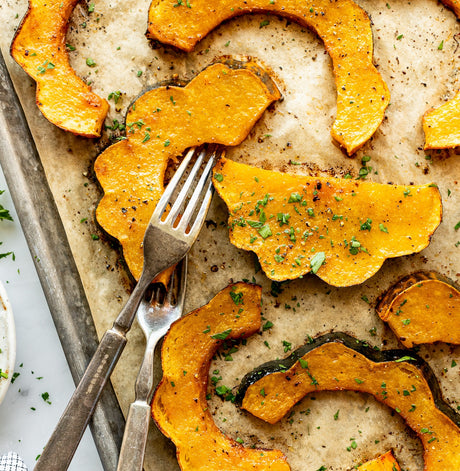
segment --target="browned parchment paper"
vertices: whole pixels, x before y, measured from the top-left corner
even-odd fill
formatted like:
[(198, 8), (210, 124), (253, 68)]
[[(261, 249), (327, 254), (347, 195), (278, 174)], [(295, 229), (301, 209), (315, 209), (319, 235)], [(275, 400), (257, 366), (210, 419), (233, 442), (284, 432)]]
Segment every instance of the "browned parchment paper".
[[(330, 130), (335, 114), (336, 100), (331, 64), (321, 41), (313, 33), (283, 19), (263, 15), (245, 16), (229, 21), (207, 36), (190, 55), (164, 48), (152, 49), (144, 36), (149, 0), (134, 2), (99, 0), (90, 14), (84, 1), (75, 8), (67, 39), (76, 49), (69, 57), (78, 75), (91, 82), (95, 92), (106, 98), (112, 91), (122, 91), (123, 97), (116, 107), (112, 100), (107, 125), (115, 119), (122, 121), (128, 103), (147, 86), (175, 75), (187, 80), (222, 54), (248, 54), (261, 60), (272, 70), (285, 98), (266, 113), (242, 145), (229, 151), (228, 157), (270, 169), (311, 174), (358, 174), (362, 155), (370, 155), (373, 170), (368, 180), (403, 184), (437, 182), (443, 197), (444, 218), (429, 247), (419, 254), (388, 261), (375, 276), (360, 286), (342, 289), (332, 288), (311, 275), (285, 285), (279, 297), (270, 295), (270, 283), (261, 272), (255, 273), (253, 255), (235, 249), (228, 241), (226, 206), (216, 197), (208, 220), (216, 222), (204, 229), (190, 256), (186, 310), (202, 305), (230, 281), (254, 277), (264, 288), (263, 314), (275, 327), (250, 339), (233, 357), (233, 361), (216, 361), (211, 367), (223, 377), (220, 383), (233, 388), (246, 372), (262, 362), (285, 355), (282, 340), (292, 343), (292, 350), (305, 342), (306, 337), (331, 330), (345, 331), (382, 348), (397, 347), (397, 340), (373, 312), (376, 298), (398, 278), (418, 269), (435, 269), (458, 281), (460, 274), (460, 232), (453, 229), (460, 217), (459, 194), (460, 160), (455, 151), (424, 152), (421, 118), (425, 111), (451, 97), (459, 86), (460, 51), (457, 40), (460, 30), (453, 13), (433, 0), (379, 0), (357, 1), (372, 17), (375, 42), (375, 61), (393, 96), (384, 121), (372, 140), (350, 160), (331, 141)], [(405, 426), (402, 420), (370, 397), (353, 393), (322, 393), (305, 399), (279, 424), (272, 427), (242, 413), (213, 395), (210, 405), (219, 426), (234, 438), (241, 437), (245, 444), (280, 448), (287, 454), (293, 471), (315, 470), (325, 465), (328, 470), (345, 470), (392, 447), (402, 467), (411, 471), (423, 469), (420, 442)], [(91, 234), (101, 234), (94, 221), (94, 211), (101, 194), (92, 172), (92, 164), (99, 151), (107, 145), (110, 129), (99, 142), (76, 137), (55, 128), (42, 117), (34, 102), (35, 84), (9, 59), (8, 64), (32, 130), (78, 266), (100, 336), (109, 327), (128, 296), (130, 282), (117, 252), (106, 239), (93, 240)], [(439, 344), (421, 347), (420, 353), (436, 371), (446, 398), (455, 409), (460, 402), (459, 366), (451, 367), (453, 359), (460, 365), (460, 348)], [(136, 325), (112, 380), (124, 412), (134, 396), (133, 385), (145, 343)], [(3, 0), (0, 5), (1, 47), (5, 57), (15, 29), (27, 8), (26, 0)], [(178, 469), (171, 452), (155, 445), (158, 432), (153, 430), (147, 453), (146, 470)], [(86, 58), (92, 58), (98, 66), (86, 67)], [(352, 437), (358, 448), (347, 452)], [(261, 27), (266, 18), (270, 24)], [(339, 420), (333, 420), (338, 409)]]

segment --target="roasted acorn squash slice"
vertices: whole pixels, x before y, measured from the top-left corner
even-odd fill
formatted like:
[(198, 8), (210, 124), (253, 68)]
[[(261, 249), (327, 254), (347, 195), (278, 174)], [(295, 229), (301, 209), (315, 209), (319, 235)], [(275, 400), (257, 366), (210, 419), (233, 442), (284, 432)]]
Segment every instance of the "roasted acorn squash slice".
[(378, 400), (400, 414), (410, 428), (415, 431), (422, 443), (424, 450), (425, 471), (460, 470), (460, 416), (442, 400), (440, 390), (434, 374), (426, 363), (416, 356), (407, 356), (407, 350), (376, 351), (354, 338), (342, 333), (336, 333), (320, 337), (310, 344), (303, 346), (284, 361), (277, 360), (261, 366), (243, 378), (238, 398), (242, 403), (242, 407), (258, 417), (272, 424), (278, 421), (299, 401), (309, 392), (349, 390), (371, 394)]
[(455, 97), (438, 107), (425, 113), (423, 120), (423, 127), (425, 135), (425, 149), (439, 149), (452, 148), (460, 146), (460, 92), (458, 92)]
[(456, 344), (460, 344), (460, 290), (453, 281), (438, 273), (432, 272), (418, 272), (403, 278), (389, 289), (378, 302), (376, 310), (381, 319), (387, 323), (404, 346), (410, 348), (415, 345), (440, 341)]
[(392, 451), (390, 451), (378, 457), (363, 464), (357, 468), (357, 471), (401, 471), (400, 467), (393, 455)]
[(177, 3), (171, 0), (154, 0), (151, 5), (149, 15), (148, 36), (162, 42), (189, 51), (193, 49), (194, 45), (214, 28), (227, 19), (250, 12), (264, 12), (273, 13), (287, 18), (313, 30), (321, 37), (332, 60), (337, 92), (337, 117), (332, 129), (332, 136), (351, 154), (364, 144), (374, 133), (382, 121), (390, 99), (388, 88), (373, 64), (373, 49), (371, 23), (366, 13), (356, 4), (350, 0), (335, 1), (321, 0), (314, 2), (310, 0), (278, 0), (271, 2), (267, 0), (194, 0)]
[(243, 141), (255, 123), (269, 105), (280, 97), (279, 91), (264, 71), (252, 62), (227, 61), (227, 65), (219, 63), (211, 66), (203, 71), (185, 87), (165, 86), (147, 92), (137, 99), (129, 111), (126, 118), (127, 138), (107, 148), (95, 161), (96, 175), (105, 193), (97, 209), (97, 220), (106, 231), (119, 240), (123, 248), (124, 257), (133, 276), (138, 279), (142, 271), (143, 259), (142, 243), (145, 229), (156, 205), (163, 192), (164, 174), (169, 160), (183, 153), (186, 148), (207, 143), (216, 143), (228, 146), (236, 145)]
[(389, 185), (345, 179), (311, 177), (268, 171), (222, 158), (214, 168), (214, 186), (229, 208), (230, 241), (239, 248), (254, 251), (259, 258), (262, 269), (270, 279), (278, 281), (297, 278), (311, 271), (333, 286), (348, 286), (361, 283), (376, 273), (386, 259), (418, 252), (428, 245), (432, 234), (441, 221), (442, 209), (439, 191), (434, 185), (414, 186)]
[(92, 92), (90, 87), (78, 77), (70, 65), (66, 49), (65, 38), (68, 20), (78, 0), (29, 0), (29, 8), (16, 34), (11, 46), (11, 54), (16, 61), (37, 83), (36, 101), (39, 108), (43, 114), (50, 122), (67, 131), (86, 137), (100, 137), (101, 128), (109, 107), (108, 102)]
[(210, 361), (218, 348), (225, 339), (241, 339), (257, 332), (261, 324), (260, 306), (261, 300), (261, 290), (259, 286), (237, 283), (226, 288), (219, 293), (206, 305), (190, 313), (173, 324), (165, 338), (162, 347), (162, 359), (163, 377), (155, 393), (152, 404), (152, 415), (160, 430), (176, 444), (178, 461), (183, 471), (194, 471), (203, 470), (212, 471), (233, 470), (286, 471), (290, 469), (281, 451), (246, 448), (234, 440), (226, 436), (218, 429), (207, 407), (206, 396)]

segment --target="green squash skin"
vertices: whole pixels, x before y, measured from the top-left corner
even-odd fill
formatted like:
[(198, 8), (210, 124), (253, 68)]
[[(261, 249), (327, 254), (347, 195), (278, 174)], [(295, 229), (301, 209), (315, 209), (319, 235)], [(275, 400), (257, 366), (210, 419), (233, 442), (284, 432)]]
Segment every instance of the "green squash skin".
[[(343, 332), (332, 332), (313, 339), (310, 343), (304, 345), (295, 351), (285, 359), (266, 362), (244, 376), (241, 382), (236, 395), (236, 402), (240, 407), (244, 397), (248, 388), (263, 377), (273, 373), (287, 370), (293, 366), (298, 360), (311, 351), (325, 344), (333, 342), (339, 343), (377, 363), (394, 361), (411, 363), (418, 368), (427, 382), (433, 395), (434, 401), (436, 408), (446, 415), (454, 424), (460, 427), (460, 415), (449, 404), (444, 401), (438, 381), (434, 373), (429, 364), (416, 354), (414, 349), (377, 350), (371, 347), (367, 342), (359, 340)], [(411, 360), (400, 360), (404, 357), (411, 357)]]

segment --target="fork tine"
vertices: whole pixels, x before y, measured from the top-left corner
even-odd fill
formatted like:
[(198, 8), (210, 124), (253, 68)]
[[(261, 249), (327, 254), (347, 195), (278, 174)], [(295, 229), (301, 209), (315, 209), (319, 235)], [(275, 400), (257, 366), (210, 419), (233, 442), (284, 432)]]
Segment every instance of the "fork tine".
[(198, 235), (204, 222), (205, 217), (208, 211), (214, 192), (214, 187), (211, 178), (209, 178), (206, 187), (202, 203), (195, 219), (193, 223), (189, 233), (186, 235), (194, 239)]
[(177, 267), (174, 271), (169, 284), (164, 302), (165, 306), (169, 306), (182, 309), (185, 297), (185, 292), (187, 269), (187, 256), (180, 261)]
[[(187, 235), (191, 235), (195, 225), (198, 222), (201, 228), (202, 220), (209, 205), (212, 193), (209, 192), (209, 188), (212, 188), (211, 173), (214, 163), (216, 155), (216, 150), (211, 155), (201, 176), (187, 205), (179, 223), (175, 229), (185, 232), (192, 216), (196, 209), (199, 199), (205, 189), (205, 193), (203, 198), (203, 202), (197, 215), (194, 223), (190, 231)], [(204, 212), (203, 209), (203, 204), (204, 206)]]
[(197, 149), (193, 146), (188, 152), (172, 178), (167, 186), (154, 211), (152, 215), (152, 218), (160, 219), (167, 206), (172, 195), (189, 164)]
[(201, 166), (203, 159), (206, 154), (206, 150), (203, 149), (196, 160), (194, 165), (191, 171), (179, 193), (169, 213), (164, 222), (166, 224), (173, 224), (176, 220), (182, 205), (193, 182)]

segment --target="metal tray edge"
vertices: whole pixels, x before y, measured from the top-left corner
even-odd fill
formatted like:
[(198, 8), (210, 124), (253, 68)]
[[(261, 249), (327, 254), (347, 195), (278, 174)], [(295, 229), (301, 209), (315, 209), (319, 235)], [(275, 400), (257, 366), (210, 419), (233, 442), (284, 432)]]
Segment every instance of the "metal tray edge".
[[(0, 50), (0, 161), (41, 283), (74, 381), (77, 384), (98, 345), (98, 340), (91, 313), (65, 231), (43, 169), (38, 152), (6, 66), (3, 56)], [(112, 386), (109, 382), (105, 389), (90, 424), (91, 430), (105, 471), (115, 471), (124, 427), (124, 419)]]

